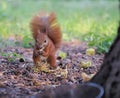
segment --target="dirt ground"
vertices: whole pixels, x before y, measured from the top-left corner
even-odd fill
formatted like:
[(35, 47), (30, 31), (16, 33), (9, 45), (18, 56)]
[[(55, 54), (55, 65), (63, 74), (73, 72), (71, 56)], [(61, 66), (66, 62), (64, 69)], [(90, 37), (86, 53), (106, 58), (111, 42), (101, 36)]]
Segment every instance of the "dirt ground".
[[(86, 44), (84, 43), (74, 42), (76, 43), (70, 42), (72, 43), (64, 43), (59, 50), (57, 54), (61, 51), (66, 54), (65, 58), (60, 57), (62, 56), (57, 55), (57, 64), (59, 67), (59, 69), (58, 69), (53, 72), (35, 71), (34, 69), (32, 57), (32, 53), (33, 49), (32, 48), (28, 49), (20, 47), (9, 48), (5, 49), (0, 49), (0, 52), (5, 54), (0, 55), (0, 95), (3, 95), (10, 94), (15, 97), (21, 95), (31, 95), (42, 92), (46, 89), (51, 87), (55, 87), (61, 85), (65, 85), (78, 84), (87, 81), (93, 76), (94, 76), (99, 69), (101, 64), (103, 60), (104, 54), (97, 54), (90, 56), (86, 55), (86, 49), (88, 48)], [(85, 62), (85, 63), (89, 62), (89, 66), (85, 67), (82, 66), (81, 62)], [(16, 56), (17, 53), (17, 55), (19, 54), (21, 56)], [(14, 57), (13, 55), (11, 56), (10, 54), (14, 54)], [(10, 55), (5, 55), (8, 54)]]

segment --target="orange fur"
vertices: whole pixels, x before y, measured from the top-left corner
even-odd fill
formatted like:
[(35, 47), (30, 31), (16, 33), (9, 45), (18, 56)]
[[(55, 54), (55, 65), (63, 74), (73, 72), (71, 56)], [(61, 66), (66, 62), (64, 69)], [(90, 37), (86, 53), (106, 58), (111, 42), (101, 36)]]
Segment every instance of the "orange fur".
[[(62, 38), (62, 35), (60, 27), (57, 22), (56, 17), (54, 13), (52, 13), (49, 15), (48, 15), (44, 13), (40, 13), (40, 14), (33, 17), (31, 21), (30, 26), (32, 33), (33, 37), (35, 40), (35, 44), (33, 54), (33, 60), (36, 65), (37, 61), (38, 63), (40, 59), (40, 55), (41, 56), (47, 57), (48, 64), (49, 62), (51, 66), (54, 67), (56, 66), (56, 59), (55, 54), (56, 50), (60, 47)], [(41, 49), (41, 54), (39, 50)]]

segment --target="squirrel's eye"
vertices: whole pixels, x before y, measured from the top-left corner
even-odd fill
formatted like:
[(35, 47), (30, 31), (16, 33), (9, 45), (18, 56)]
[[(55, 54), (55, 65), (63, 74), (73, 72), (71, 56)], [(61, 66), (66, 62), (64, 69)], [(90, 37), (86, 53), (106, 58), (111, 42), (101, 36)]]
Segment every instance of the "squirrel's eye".
[(45, 39), (44, 43), (48, 42), (46, 41)]

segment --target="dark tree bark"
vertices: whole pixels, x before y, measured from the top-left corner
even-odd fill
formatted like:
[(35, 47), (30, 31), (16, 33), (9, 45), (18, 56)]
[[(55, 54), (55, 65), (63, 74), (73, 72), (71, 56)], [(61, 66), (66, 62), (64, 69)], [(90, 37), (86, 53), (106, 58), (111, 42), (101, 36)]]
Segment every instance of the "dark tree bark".
[(91, 79), (91, 82), (94, 82), (101, 85), (102, 86), (103, 86), (105, 91), (104, 96), (103, 98), (120, 98), (120, 27), (119, 25), (118, 32), (117, 36), (115, 40), (110, 48), (109, 52), (106, 54), (101, 68), (99, 72)]

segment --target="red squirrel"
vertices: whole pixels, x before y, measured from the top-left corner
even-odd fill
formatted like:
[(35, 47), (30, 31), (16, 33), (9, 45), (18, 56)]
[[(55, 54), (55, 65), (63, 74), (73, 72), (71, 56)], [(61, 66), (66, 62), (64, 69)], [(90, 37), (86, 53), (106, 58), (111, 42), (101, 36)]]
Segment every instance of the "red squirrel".
[(56, 63), (56, 59), (55, 54), (57, 50), (60, 46), (61, 45), (62, 35), (60, 27), (58, 23), (57, 22), (55, 13), (51, 13), (48, 15), (44, 13), (40, 13), (39, 15), (33, 16), (32, 20), (31, 18), (30, 26), (34, 40), (35, 40), (35, 43), (33, 53), (33, 60), (35, 65), (37, 65), (39, 61), (40, 63), (41, 57), (47, 58), (46, 59), (46, 60), (50, 65), (52, 68), (56, 68), (57, 67)]

